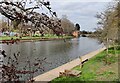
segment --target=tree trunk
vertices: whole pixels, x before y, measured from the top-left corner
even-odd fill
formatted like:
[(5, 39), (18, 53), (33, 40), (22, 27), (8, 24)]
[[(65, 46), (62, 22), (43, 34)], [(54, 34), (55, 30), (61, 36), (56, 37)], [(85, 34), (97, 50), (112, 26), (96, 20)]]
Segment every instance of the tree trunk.
[(108, 53), (109, 55), (108, 50), (109, 46), (108, 42), (109, 44), (108, 39), (107, 37), (106, 48), (106, 59), (105, 63), (108, 64), (108, 60), (107, 60), (109, 56)]
[(116, 53), (116, 49), (115, 42), (113, 40), (113, 44), (115, 56), (118, 55)]

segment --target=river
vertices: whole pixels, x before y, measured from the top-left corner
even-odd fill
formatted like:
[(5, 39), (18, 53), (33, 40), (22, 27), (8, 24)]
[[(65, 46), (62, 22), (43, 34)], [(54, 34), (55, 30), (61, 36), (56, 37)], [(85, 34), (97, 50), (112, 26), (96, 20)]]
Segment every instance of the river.
[(103, 45), (99, 43), (97, 39), (90, 38), (84, 37), (79, 37), (81, 38), (68, 39), (65, 41), (61, 40), (47, 41), (30, 42), (24, 42), (17, 44), (8, 45), (4, 44), (0, 44), (1, 49), (6, 51), (7, 56), (13, 56), (14, 53), (20, 52), (19, 62), (20, 62), (19, 66), (21, 67), (25, 66), (25, 63), (28, 58), (31, 62), (35, 62), (36, 57), (37, 58), (41, 58), (40, 59), (46, 58), (46, 60), (44, 60), (48, 63), (43, 63), (44, 69), (44, 71), (40, 71), (36, 74), (34, 75), (36, 76), (50, 70), (66, 63), (70, 61), (79, 57), (80, 56), (82, 56), (88, 53), (96, 50), (102, 47), (103, 47)]

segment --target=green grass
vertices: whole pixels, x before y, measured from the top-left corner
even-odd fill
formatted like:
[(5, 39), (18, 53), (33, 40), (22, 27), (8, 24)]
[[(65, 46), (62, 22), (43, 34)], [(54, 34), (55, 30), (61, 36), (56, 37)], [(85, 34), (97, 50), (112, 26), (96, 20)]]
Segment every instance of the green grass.
[[(40, 39), (45, 38), (45, 39), (58, 38), (63, 38), (68, 39), (73, 37), (71, 36), (60, 36), (50, 35), (46, 35), (43, 37), (36, 36), (32, 37), (27, 36), (29, 37), (22, 37), (22, 40), (26, 39), (30, 40), (28, 39)], [(0, 40), (11, 40), (11, 38), (16, 39), (18, 38), (19, 40), (19, 37), (11, 36), (13, 37), (6, 36), (2, 36), (4, 37), (0, 37)]]
[[(112, 47), (111, 49), (110, 47), (109, 52), (109, 58), (106, 58), (108, 59), (106, 60), (112, 64), (106, 65), (104, 59), (105, 61), (106, 56), (106, 52), (104, 51), (98, 54), (92, 58), (86, 63), (84, 64), (82, 69), (78, 66), (72, 69), (82, 71), (82, 73), (80, 77), (59, 77), (55, 79), (52, 81), (50, 82), (55, 83), (59, 81), (66, 82), (68, 82), (68, 81), (73, 83), (75, 81), (89, 81), (88, 83), (91, 81), (93, 82), (94, 81), (98, 81), (96, 80), (103, 81), (112, 81), (110, 80), (114, 81), (118, 81), (119, 80), (118, 77), (118, 57), (119, 56), (115, 56), (114, 53), (115, 53)], [(120, 49), (117, 49), (116, 53), (118, 54), (116, 55), (119, 55), (120, 53)]]

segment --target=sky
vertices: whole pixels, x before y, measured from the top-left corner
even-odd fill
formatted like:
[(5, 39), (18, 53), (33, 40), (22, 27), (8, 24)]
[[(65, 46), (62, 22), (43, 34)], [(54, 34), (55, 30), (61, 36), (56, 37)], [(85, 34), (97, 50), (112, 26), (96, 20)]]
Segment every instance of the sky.
[(47, 0), (50, 1), (51, 5), (53, 11), (57, 12), (58, 17), (61, 18), (62, 18), (63, 15), (67, 15), (67, 17), (70, 21), (74, 23), (74, 24), (79, 23), (81, 27), (81, 30), (91, 31), (95, 31), (95, 28), (97, 28), (97, 19), (95, 17), (96, 14), (104, 11), (108, 5), (108, 3), (112, 1), (113, 0)]
[(81, 28), (81, 30), (92, 31), (96, 30), (94, 29), (97, 28), (97, 19), (95, 17), (96, 14), (104, 11), (106, 8), (108, 4), (111, 0), (99, 0), (101, 1), (97, 0), (50, 0), (52, 9), (57, 12), (58, 17), (60, 17), (61, 19), (62, 15), (67, 15), (68, 19), (75, 24), (78, 23), (80, 24)]

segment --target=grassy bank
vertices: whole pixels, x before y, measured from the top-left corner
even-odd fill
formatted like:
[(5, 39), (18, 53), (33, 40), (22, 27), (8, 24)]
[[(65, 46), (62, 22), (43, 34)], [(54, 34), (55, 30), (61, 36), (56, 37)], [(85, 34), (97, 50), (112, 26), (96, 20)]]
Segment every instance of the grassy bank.
[[(104, 51), (95, 56), (88, 61), (89, 62), (84, 63), (83, 67), (81, 68), (78, 66), (72, 69), (77, 70), (82, 71), (82, 72), (81, 76), (77, 77), (60, 77), (53, 80), (52, 83), (55, 83), (59, 81), (66, 82), (73, 82), (71, 83), (78, 81), (86, 81), (88, 83), (91, 81), (91, 82), (96, 81), (116, 81), (120, 80), (118, 78), (118, 55), (120, 55), (120, 46), (116, 51), (117, 55), (115, 55), (115, 53), (113, 49), (114, 48), (109, 48), (109, 56), (107, 57), (110, 57), (106, 59), (106, 51)], [(110, 64), (106, 64), (105, 60), (108, 60), (106, 61)]]
[[(28, 37), (22, 37), (21, 41), (22, 40), (29, 40), (34, 39), (32, 40), (39, 39), (44, 39), (42, 38), (48, 39), (57, 38), (55, 39), (63, 38), (68, 39), (73, 37), (71, 36), (50, 36), (38, 37), (32, 37), (26, 36)], [(11, 36), (13, 37), (6, 36), (2, 36), (4, 37), (0, 37), (0, 40), (11, 40), (11, 38), (15, 39), (19, 39), (19, 37)]]

